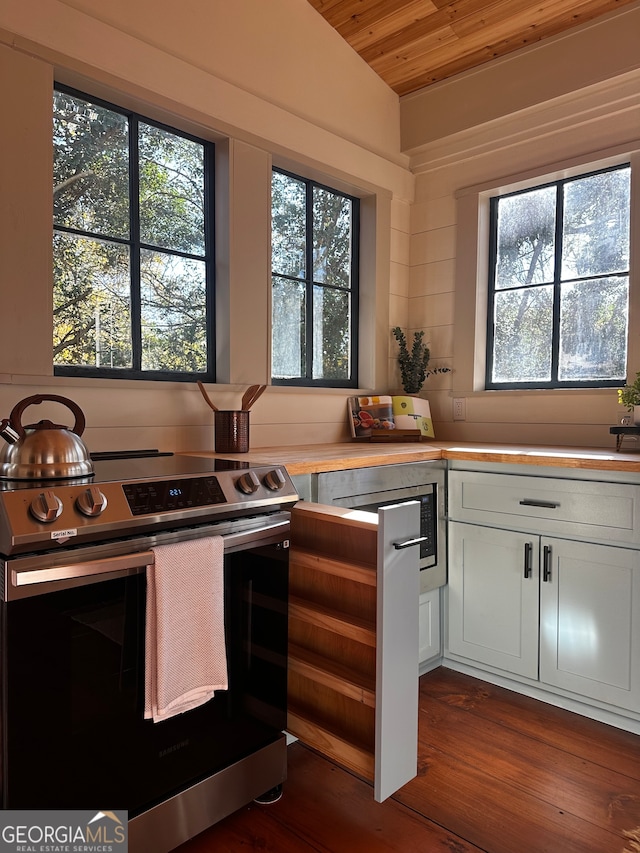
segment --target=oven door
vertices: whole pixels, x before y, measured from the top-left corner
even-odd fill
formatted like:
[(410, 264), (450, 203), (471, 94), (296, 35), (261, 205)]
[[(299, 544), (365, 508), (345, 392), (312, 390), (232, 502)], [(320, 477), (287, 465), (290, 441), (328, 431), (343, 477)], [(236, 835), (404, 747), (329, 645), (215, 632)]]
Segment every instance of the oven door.
[[(106, 546), (55, 555), (55, 565), (33, 566), (33, 558), (19, 558), (5, 563), (5, 580), (19, 598), (2, 604), (3, 682), (2, 686), (3, 808), (94, 808), (101, 804), (128, 810), (130, 819), (275, 740), (285, 727), (288, 569), (288, 523), (269, 533), (225, 537), (224, 591), (229, 687), (200, 707), (157, 724), (144, 719), (145, 566), (149, 563), (148, 540), (130, 544), (130, 552), (110, 555)], [(202, 528), (192, 535), (207, 535)]]

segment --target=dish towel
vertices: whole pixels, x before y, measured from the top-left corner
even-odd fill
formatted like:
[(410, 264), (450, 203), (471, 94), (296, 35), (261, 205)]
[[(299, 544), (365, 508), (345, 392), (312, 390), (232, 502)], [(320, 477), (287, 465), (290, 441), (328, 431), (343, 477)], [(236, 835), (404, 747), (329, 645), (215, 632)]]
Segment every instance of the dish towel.
[(213, 697), (214, 691), (228, 688), (224, 624), (224, 544), (221, 536), (164, 545), (153, 548), (155, 564), (146, 567), (147, 585), (145, 639), (145, 703), (144, 718), (159, 722), (202, 705)]

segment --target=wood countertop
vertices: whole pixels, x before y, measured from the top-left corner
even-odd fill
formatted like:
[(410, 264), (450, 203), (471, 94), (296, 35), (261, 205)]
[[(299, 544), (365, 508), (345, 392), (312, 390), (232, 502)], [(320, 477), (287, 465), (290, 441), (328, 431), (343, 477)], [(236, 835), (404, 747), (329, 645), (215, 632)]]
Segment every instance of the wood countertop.
[(220, 454), (204, 451), (194, 451), (185, 455), (213, 458), (230, 458), (256, 465), (284, 464), (290, 475), (314, 473), (408, 462), (436, 460), (469, 460), (481, 462), (545, 466), (591, 470), (640, 473), (640, 452), (615, 452), (616, 449), (492, 444), (465, 442), (371, 443), (354, 441), (345, 443), (263, 447), (252, 450), (245, 454)]

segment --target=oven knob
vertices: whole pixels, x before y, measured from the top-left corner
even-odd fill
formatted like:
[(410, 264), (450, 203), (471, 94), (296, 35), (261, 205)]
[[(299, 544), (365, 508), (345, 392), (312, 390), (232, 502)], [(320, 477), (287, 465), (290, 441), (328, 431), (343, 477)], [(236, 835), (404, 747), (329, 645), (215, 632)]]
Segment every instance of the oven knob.
[(249, 495), (255, 493), (258, 489), (260, 485), (260, 481), (254, 471), (249, 471), (239, 477), (236, 483), (237, 488), (244, 493)]
[(76, 507), (80, 513), (88, 517), (94, 517), (98, 516), (103, 512), (107, 505), (107, 499), (97, 486), (91, 486), (81, 493), (76, 500)]
[(267, 473), (264, 479), (264, 484), (272, 491), (277, 491), (283, 488), (286, 482), (284, 475), (280, 469), (274, 469)]
[(63, 506), (61, 500), (56, 496), (52, 490), (46, 490), (33, 499), (30, 505), (30, 511), (34, 518), (39, 521), (45, 523), (51, 523), (57, 519), (61, 514), (63, 510)]

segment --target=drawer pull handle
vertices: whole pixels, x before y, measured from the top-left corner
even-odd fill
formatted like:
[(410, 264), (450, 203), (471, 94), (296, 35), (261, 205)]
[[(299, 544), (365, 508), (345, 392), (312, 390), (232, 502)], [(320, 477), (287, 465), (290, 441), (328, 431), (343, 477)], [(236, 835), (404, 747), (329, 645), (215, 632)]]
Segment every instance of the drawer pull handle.
[(531, 543), (526, 542), (524, 546), (524, 578), (526, 579), (532, 577), (532, 567), (531, 563), (532, 547)]
[(545, 545), (543, 549), (543, 582), (549, 582), (551, 579), (551, 546)]
[(519, 505), (526, 506), (554, 509), (560, 507), (560, 503), (555, 502), (545, 501), (530, 499), (524, 499), (519, 501)]
[(403, 541), (405, 542), (397, 542), (393, 543), (394, 549), (399, 550), (415, 546), (423, 543), (429, 541), (429, 537), (423, 536)]

